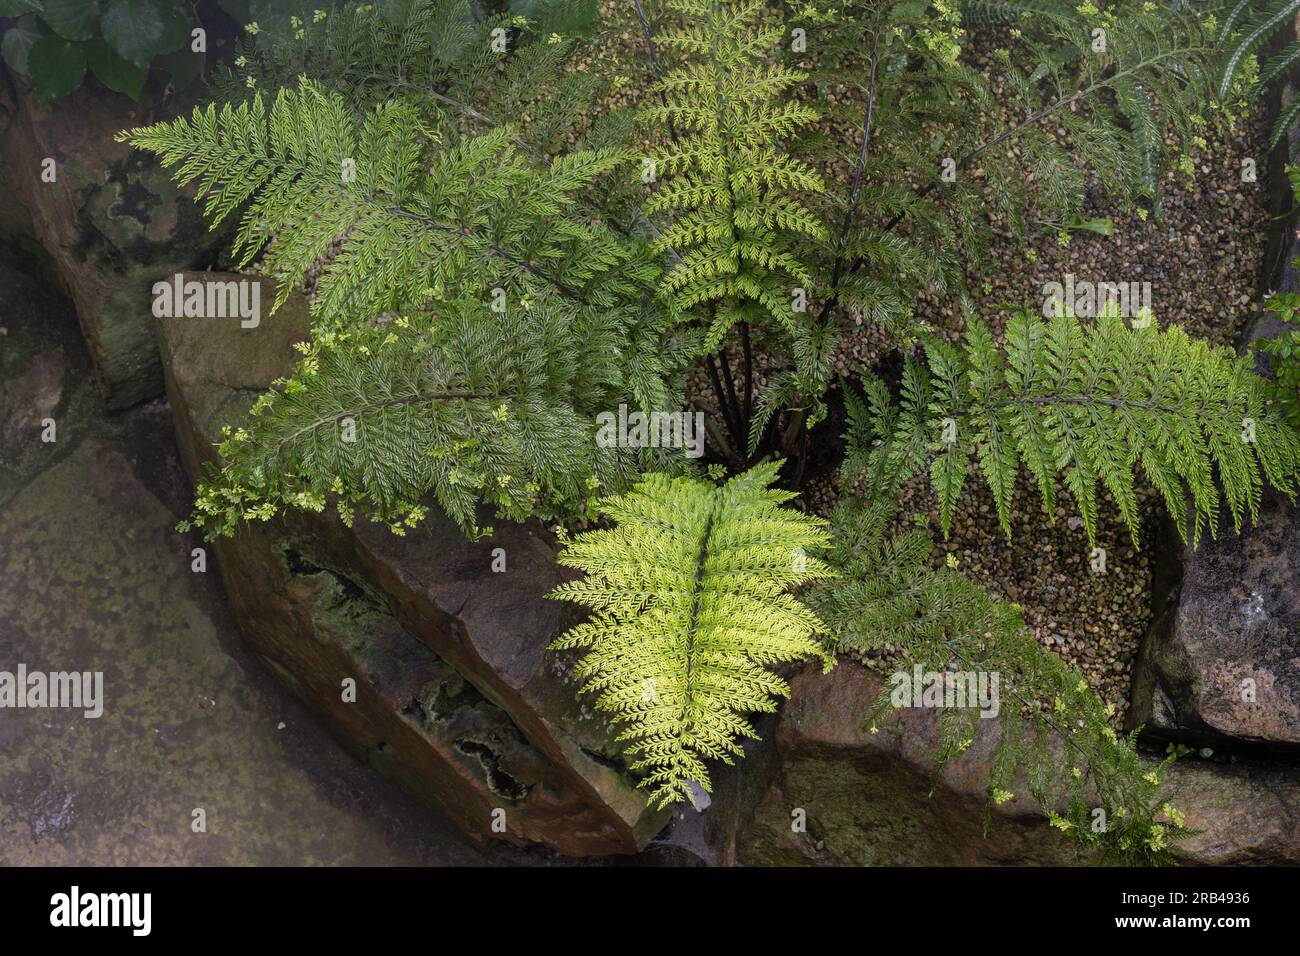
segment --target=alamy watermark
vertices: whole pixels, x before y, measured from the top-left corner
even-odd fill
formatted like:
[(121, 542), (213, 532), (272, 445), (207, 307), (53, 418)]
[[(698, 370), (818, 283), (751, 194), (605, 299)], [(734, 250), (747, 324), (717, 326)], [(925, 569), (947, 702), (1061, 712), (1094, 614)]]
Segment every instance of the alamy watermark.
[(639, 411), (629, 411), (627, 404), (620, 404), (617, 412), (601, 412), (596, 417), (598, 427), (596, 442), (600, 448), (680, 448), (688, 458), (700, 458), (704, 450), (704, 412), (667, 412), (657, 411), (649, 414)]
[(210, 280), (185, 280), (183, 274), (177, 273), (171, 279), (158, 281), (152, 287), (154, 316), (161, 318), (216, 318), (239, 317), (241, 328), (256, 328), (260, 322), (260, 282), (250, 279)]
[(980, 671), (925, 671), (918, 663), (911, 672), (899, 671), (890, 675), (889, 683), (893, 686), (889, 697), (894, 708), (979, 708), (981, 718), (996, 718), (1000, 710), (999, 673)]
[(28, 671), (26, 664), (19, 664), (16, 672), (0, 671), (0, 708), (45, 708), (82, 710), (85, 718), (98, 719), (103, 713), (103, 672), (56, 672)]
[(1083, 280), (1076, 281), (1074, 274), (1066, 273), (1063, 282), (1052, 281), (1043, 284), (1041, 291), (1043, 296), (1042, 315), (1048, 319), (1064, 313), (1083, 318), (1094, 318), (1114, 311), (1121, 317), (1132, 319), (1134, 327), (1142, 327), (1152, 324), (1152, 291), (1150, 282), (1115, 282)]
[(62, 928), (93, 927), (129, 927), (135, 937), (149, 936), (151, 929), (151, 892), (107, 893), (82, 892), (78, 885), (73, 885), (68, 893), (56, 893), (51, 898), (50, 926)]

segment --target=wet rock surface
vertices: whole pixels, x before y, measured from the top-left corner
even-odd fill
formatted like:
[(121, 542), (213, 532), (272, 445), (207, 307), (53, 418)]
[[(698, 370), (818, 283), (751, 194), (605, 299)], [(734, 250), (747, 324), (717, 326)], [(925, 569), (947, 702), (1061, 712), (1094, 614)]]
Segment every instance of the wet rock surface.
[[(167, 406), (153, 401), (118, 415), (106, 415), (69, 302), (4, 264), (0, 269), (0, 670), (102, 671), (103, 715), (93, 720), (69, 709), (0, 709), (0, 865), (214, 864), (325, 865), (548, 863), (553, 857), (504, 847), (474, 848), (453, 826), (347, 755), (301, 704), (282, 689), (240, 642), (212, 563), (205, 574), (191, 571), (191, 542), (173, 529), (189, 505), (189, 482), (176, 450)], [(327, 615), (336, 611), (335, 585), (317, 575), (305, 577), (304, 588), (317, 587)], [(484, 732), (470, 698), (456, 733), (462, 736)], [(41, 442), (40, 418), (56, 421), (56, 441)], [(197, 808), (206, 813), (206, 833), (192, 830)]]
[(791, 698), (779, 714), (772, 734), (773, 752), (746, 785), (749, 808), (742, 815), (736, 839), (737, 861), (749, 865), (924, 865), (1067, 864), (1073, 860), (1072, 848), (1032, 805), (1019, 798), (991, 810), (985, 835), (987, 773), (997, 736), (996, 721), (982, 721), (973, 745), (934, 780), (931, 753), (937, 737), (934, 710), (906, 710), (893, 713), (873, 736), (863, 728), (867, 709), (885, 681), (853, 660), (843, 658), (831, 673), (823, 676), (820, 665), (804, 669), (791, 683)]
[(1294, 508), (1273, 492), (1265, 492), (1258, 520), (1234, 534), (1229, 524), (1216, 539), (1184, 553), (1176, 604), (1156, 621), (1138, 664), (1131, 725), (1144, 724), (1149, 735), (1196, 745), (1274, 749), (1300, 753), (1300, 520)]

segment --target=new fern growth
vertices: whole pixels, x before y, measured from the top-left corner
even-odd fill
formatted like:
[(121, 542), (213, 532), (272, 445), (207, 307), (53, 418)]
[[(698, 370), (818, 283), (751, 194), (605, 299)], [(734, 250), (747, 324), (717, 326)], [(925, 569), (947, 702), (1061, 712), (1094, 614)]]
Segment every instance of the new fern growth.
[(774, 711), (776, 699), (789, 694), (786, 682), (767, 668), (773, 664), (824, 655), (816, 636), (825, 629), (818, 617), (788, 591), (832, 572), (809, 552), (829, 539), (822, 521), (780, 506), (794, 495), (771, 487), (778, 465), (770, 462), (716, 485), (703, 479), (647, 474), (630, 493), (601, 502), (598, 509), (616, 525), (580, 534), (561, 552), (559, 563), (585, 571), (584, 579), (558, 586), (550, 596), (586, 606), (593, 615), (554, 641), (553, 649), (586, 649), (574, 675), (621, 730), (633, 771), (646, 774), (641, 782), (659, 807), (696, 798), (693, 786), (712, 792), (706, 760), (730, 762), (741, 753), (738, 738), (755, 736), (745, 714)]

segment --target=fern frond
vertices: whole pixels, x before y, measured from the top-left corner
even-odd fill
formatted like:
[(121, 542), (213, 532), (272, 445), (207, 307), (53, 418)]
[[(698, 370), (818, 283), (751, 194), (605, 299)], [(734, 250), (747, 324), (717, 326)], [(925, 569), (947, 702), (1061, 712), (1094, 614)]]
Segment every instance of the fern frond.
[[(1137, 544), (1139, 520), (1134, 482), (1136, 467), (1156, 489), (1185, 537), (1197, 542), (1203, 529), (1217, 532), (1220, 502), (1224, 501), (1238, 530), (1245, 518), (1255, 519), (1264, 481), (1293, 499), (1300, 486), (1300, 436), (1279, 417), (1249, 359), (1190, 337), (1179, 328), (1128, 328), (1112, 307), (1097, 323), (1085, 326), (1073, 315), (1059, 315), (1049, 321), (1023, 310), (1008, 323), (1005, 347), (998, 347), (985, 325), (973, 321), (961, 350), (934, 339), (924, 342), (928, 373), (909, 363), (908, 370), (927, 406), (925, 416), (892, 423), (891, 447), (927, 445), (945, 533), (967, 474), (967, 464), (972, 454), (992, 492), (1002, 527), (1009, 536), (1011, 491), (1021, 464), (1034, 475), (1051, 518), (1055, 480), (1060, 476), (1074, 499), (1091, 541), (1096, 530), (1098, 484), (1110, 491)], [(859, 460), (879, 461), (885, 450), (854, 451)]]
[(731, 762), (742, 753), (737, 739), (755, 736), (744, 714), (775, 710), (774, 698), (788, 695), (787, 683), (768, 669), (768, 665), (820, 655), (821, 621), (788, 591), (831, 572), (820, 560), (805, 553), (829, 540), (821, 521), (780, 506), (794, 495), (770, 488), (779, 464), (770, 462), (718, 485), (699, 479), (647, 474), (629, 494), (605, 500), (597, 506), (616, 526), (579, 534), (560, 554), (559, 563), (585, 571), (585, 578), (558, 586), (550, 596), (589, 607), (593, 615), (554, 641), (553, 649), (586, 648), (575, 672), (584, 692), (596, 694), (596, 709), (608, 712), (634, 761), (631, 770), (646, 772), (641, 784), (659, 807), (695, 798), (694, 786), (712, 792), (706, 760)]
[[(1274, 5), (1255, 21), (1247, 23), (1240, 36), (1228, 47), (1219, 72), (1218, 96), (1226, 98), (1245, 58), (1254, 54), (1276, 34), (1291, 23), (1300, 7), (1300, 0), (1286, 0), (1282, 4)], [(1225, 36), (1230, 25), (1225, 23)]]
[(973, 24), (985, 25), (1014, 23), (1028, 17), (1053, 18), (1065, 20), (1077, 20), (1079, 15), (1074, 5), (1066, 0), (963, 0), (957, 4), (963, 20)]
[(1177, 812), (1159, 800), (1160, 781), (1169, 761), (1151, 766), (1136, 751), (1136, 735), (1118, 736), (1111, 727), (1112, 712), (1091, 689), (1081, 673), (1038, 644), (1024, 622), (1020, 608), (989, 593), (950, 567), (931, 568), (932, 541), (922, 529), (890, 534), (898, 498), (888, 492), (845, 499), (832, 514), (833, 541), (826, 560), (840, 575), (831, 585), (816, 585), (807, 600), (836, 634), (839, 649), (894, 656), (897, 666), (893, 676), (867, 713), (868, 730), (892, 710), (894, 690), (912, 682), (914, 669), (941, 675), (953, 667), (967, 675), (994, 679), (990, 713), (968, 698), (966, 707), (942, 709), (935, 769), (967, 749), (981, 716), (999, 718), (1002, 732), (988, 785), (989, 798), (999, 802), (1012, 796), (1022, 780), (1052, 822), (1073, 837), (1081, 849), (1097, 849), (1105, 858), (1147, 863), (1167, 861), (1169, 841), (1186, 834)]
[(576, 198), (595, 180), (625, 161), (620, 150), (603, 149), (566, 154), (541, 169), (519, 155), (512, 127), (495, 128), (440, 150), (413, 104), (397, 100), (375, 107), (357, 127), (342, 98), (303, 78), (296, 89), (280, 89), (268, 113), (261, 95), (235, 107), (196, 109), (192, 116), (120, 133), (120, 137), (157, 154), (180, 185), (197, 182), (205, 213), (216, 222), (245, 205), (234, 249), (243, 266), (262, 253), (262, 267), (279, 281), (275, 310), (310, 267), (327, 258), (312, 306), (313, 314), (337, 324), (415, 307), (429, 295), (488, 296), (498, 287), (523, 300), (549, 290), (593, 307), (608, 307), (645, 295), (657, 270), (637, 254), (636, 244), (619, 240), (607, 228), (574, 213)]
[(656, 243), (661, 250), (676, 252), (678, 260), (665, 279), (665, 288), (682, 311), (709, 307), (704, 350), (716, 350), (734, 323), (757, 318), (791, 335), (798, 320), (790, 301), (795, 287), (810, 288), (813, 279), (796, 248), (799, 241), (825, 239), (824, 225), (799, 198), (823, 189), (819, 174), (783, 151), (781, 144), (817, 120), (817, 112), (788, 94), (806, 75), (765, 60), (778, 35), (763, 23), (761, 3), (722, 4), (714, 0), (676, 0), (668, 6), (683, 19), (658, 39), (665, 49), (685, 53), (689, 59), (665, 73), (648, 92), (653, 100), (640, 111), (643, 124), (672, 131), (672, 142), (651, 153), (658, 181), (646, 208), (648, 214), (673, 211), (677, 218), (664, 227)]
[(290, 11), (262, 18), (257, 34), (237, 42), (233, 66), (218, 66), (213, 83), (219, 100), (237, 102), (250, 96), (250, 87), (272, 97), (279, 88), (295, 88), (301, 76), (308, 75), (325, 89), (343, 96), (351, 112), (360, 116), (388, 100), (399, 99), (454, 108), (440, 132), (456, 136), (472, 132), (474, 123), (516, 122), (527, 113), (531, 121), (518, 131), (522, 142), (534, 149), (554, 154), (575, 126), (584, 125), (605, 84), (594, 72), (569, 69), (579, 38), (589, 37), (596, 25), (595, 0), (533, 0), (511, 8), (527, 17), (521, 24), (508, 13), (488, 11), (465, 0), (390, 0), (375, 4), (337, 4), (300, 18), (296, 28), (289, 19)]
[[(346, 522), (357, 508), (399, 533), (425, 514), (421, 501), (429, 494), (469, 535), (478, 533), (477, 505), (483, 501), (511, 520), (573, 513), (593, 494), (624, 491), (642, 468), (670, 465), (656, 450), (599, 446), (596, 417), (637, 395), (651, 400), (645, 381), (663, 381), (657, 351), (633, 352), (624, 343), (645, 337), (635, 326), (643, 319), (632, 311), (574, 310), (561, 300), (542, 298), (523, 310), (497, 313), (478, 300), (441, 302), (433, 312), (400, 317), (386, 324), (318, 334), (292, 376), (257, 401), (246, 425), (229, 432), (219, 449), (224, 465), (200, 486), (192, 521), (213, 536), (233, 533), (243, 521), (268, 520), (288, 509), (320, 511), (333, 498)], [(583, 361), (570, 344), (577, 339), (597, 351)]]

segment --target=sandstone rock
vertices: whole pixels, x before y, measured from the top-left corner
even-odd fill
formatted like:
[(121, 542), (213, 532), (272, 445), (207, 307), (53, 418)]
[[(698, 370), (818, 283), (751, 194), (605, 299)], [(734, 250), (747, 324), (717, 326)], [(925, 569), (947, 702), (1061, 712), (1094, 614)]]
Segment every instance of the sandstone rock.
[[(650, 812), (624, 769), (603, 721), (582, 706), (564, 675), (567, 663), (544, 650), (562, 625), (563, 605), (541, 598), (559, 578), (550, 537), (540, 525), (498, 523), (494, 537), (471, 543), (445, 518), (400, 539), (360, 519), (350, 530), (335, 518), (314, 515), (253, 527), (215, 545), (224, 581), (244, 636), (279, 676), (313, 707), (348, 745), (448, 815), (476, 838), (542, 843), (568, 855), (634, 853), (661, 829), (667, 815)], [(292, 343), (306, 337), (308, 325), (304, 301), (296, 297), (254, 329), (241, 329), (238, 319), (161, 319), (158, 327), (169, 394), (183, 455), (192, 475), (213, 459), (221, 424), (237, 421), (269, 381), (289, 371)], [(491, 573), (494, 548), (506, 549), (507, 573)], [(341, 701), (342, 680), (356, 679), (357, 703)], [(493, 810), (505, 810), (506, 833), (493, 831)], [(192, 278), (229, 279), (200, 273)]]
[[(901, 710), (890, 716), (873, 736), (862, 729), (867, 708), (884, 683), (880, 675), (844, 658), (828, 676), (811, 665), (792, 680), (792, 695), (776, 720), (773, 751), (742, 786), (746, 793), (736, 837), (736, 861), (752, 865), (915, 865), (1067, 864), (1075, 861), (1072, 845), (1048, 824), (1032, 802), (1020, 796), (991, 809), (985, 794), (998, 734), (997, 720), (982, 721), (973, 745), (935, 778), (932, 767), (937, 722), (934, 710)], [(1177, 852), (1183, 862), (1201, 864), (1293, 864), (1300, 861), (1300, 779), (1285, 768), (1241, 760), (1226, 765), (1185, 758), (1171, 770), (1166, 797), (1186, 814), (1188, 826), (1205, 832), (1180, 844)], [(800, 810), (806, 821), (806, 833), (791, 828)]]
[[(211, 264), (226, 243), (226, 234), (211, 232), (193, 201), (180, 193), (154, 159), (113, 140), (119, 130), (158, 121), (190, 107), (189, 101), (165, 101), (157, 86), (147, 88), (139, 103), (88, 85), (68, 96), (40, 105), (21, 81), (16, 97), (0, 100), (0, 167), (5, 195), (15, 199), (1, 224), (10, 241), (26, 246), (29, 229), (47, 257), (49, 268), (74, 302), (104, 397), (110, 408), (122, 408), (162, 393), (162, 382), (150, 306), (152, 283), (187, 268)], [(54, 182), (43, 180), (47, 160), (53, 160)]]
[[(1128, 727), (1144, 726), (1149, 737), (1191, 743), (1300, 752), (1300, 511), (1269, 488), (1263, 493), (1258, 520), (1235, 532), (1226, 509), (1220, 516), (1218, 538), (1204, 538), (1198, 548), (1184, 547), (1167, 521), (1156, 544), (1152, 622), (1135, 663)], [(1293, 209), (1293, 196), (1284, 172), (1285, 158), (1300, 146), (1300, 125), (1287, 137), (1291, 152), (1276, 151), (1269, 161), (1276, 226), (1269, 240), (1266, 261), (1275, 264), (1264, 283), (1271, 288), (1292, 292), (1300, 289), (1296, 261), (1300, 254), (1295, 218), (1281, 218)], [(1258, 339), (1275, 337), (1289, 328), (1268, 311), (1253, 315), (1241, 336), (1241, 348), (1249, 350)], [(1265, 354), (1255, 351), (1256, 366), (1262, 374), (1271, 374)]]
[(1176, 604), (1158, 615), (1142, 649), (1135, 671), (1131, 725), (1144, 725), (1151, 736), (1190, 743), (1226, 746), (1256, 745), (1276, 749), (1300, 747), (1300, 518), (1289, 504), (1271, 492), (1264, 495), (1258, 521), (1238, 534), (1221, 525), (1220, 536), (1182, 554), (1182, 578)]

